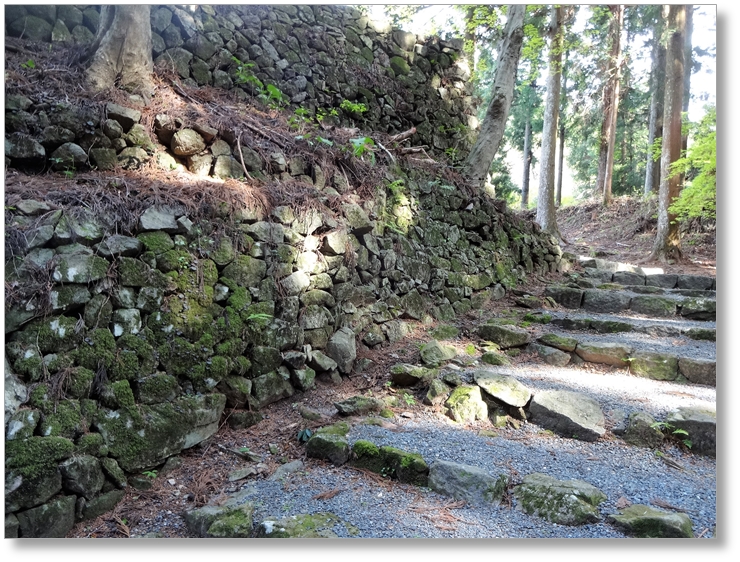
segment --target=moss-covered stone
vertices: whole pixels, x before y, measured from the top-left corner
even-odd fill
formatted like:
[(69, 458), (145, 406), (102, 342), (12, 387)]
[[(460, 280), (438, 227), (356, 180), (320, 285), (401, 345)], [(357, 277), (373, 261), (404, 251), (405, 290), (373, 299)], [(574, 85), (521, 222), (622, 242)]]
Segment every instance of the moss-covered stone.
[(156, 261), (157, 269), (164, 273), (183, 270), (187, 269), (197, 261), (192, 254), (185, 249), (179, 248), (174, 248), (166, 251), (158, 255)]
[(89, 332), (74, 353), (74, 358), (77, 364), (89, 370), (95, 371), (102, 366), (109, 370), (112, 366), (116, 357), (116, 341), (109, 329), (99, 328)]
[(170, 283), (168, 279), (163, 273), (152, 268), (141, 260), (128, 257), (120, 257), (118, 261), (118, 269), (120, 284), (124, 286), (135, 287), (153, 287), (159, 289), (167, 289)]
[(247, 287), (257, 287), (266, 274), (267, 267), (264, 261), (244, 255), (237, 255), (233, 262), (226, 266), (223, 272), (223, 277), (231, 279), (240, 286)]
[(576, 339), (557, 335), (558, 334), (545, 334), (537, 339), (539, 343), (550, 346), (563, 351), (570, 352), (574, 351), (578, 342)]
[(38, 428), (38, 432), (43, 436), (65, 437), (69, 439), (73, 439), (84, 432), (87, 427), (87, 421), (83, 418), (78, 400), (61, 400), (54, 407), (43, 412)]
[(596, 522), (600, 520), (598, 505), (606, 500), (607, 496), (600, 490), (584, 481), (578, 480), (561, 481), (540, 473), (535, 473), (524, 476), (523, 483), (514, 489), (514, 494), (517, 499), (517, 507), (528, 514), (535, 515), (557, 524), (566, 525), (579, 525)]
[(428, 483), (429, 468), (422, 456), (416, 453), (411, 453), (389, 446), (380, 447), (380, 453), (384, 460), (384, 464), (389, 467), (393, 474), (400, 482), (409, 483), (418, 486), (426, 487)]
[(453, 358), (457, 355), (457, 351), (453, 346), (442, 344), (435, 340), (432, 340), (421, 347), (420, 352), (422, 361), (427, 365), (434, 367), (440, 365), (442, 362), (447, 361)]
[(333, 514), (325, 513), (302, 514), (290, 517), (283, 518), (267, 519), (260, 524), (255, 531), (255, 538), (336, 538), (339, 536), (332, 530), (338, 525), (343, 525), (351, 537), (359, 534), (359, 529), (343, 521)]
[(488, 414), (486, 404), (482, 400), (480, 388), (477, 386), (462, 385), (455, 388), (445, 403), (448, 415), (456, 422), (465, 423), (477, 420), (485, 420)]
[(638, 376), (648, 378), (655, 380), (675, 380), (678, 375), (678, 357), (658, 353), (637, 351), (633, 353), (629, 360), (630, 368), (630, 372)]
[(89, 455), (97, 457), (102, 457), (108, 455), (108, 449), (101, 434), (93, 432), (80, 435), (76, 442), (76, 446), (75, 455)]
[(634, 504), (616, 513), (608, 516), (608, 520), (632, 535), (642, 538), (693, 538), (692, 522), (685, 513), (671, 513), (656, 509), (649, 506), (638, 504)]
[(349, 444), (344, 436), (330, 433), (315, 433), (308, 441), (306, 445), (306, 453), (308, 457), (328, 460), (338, 466), (344, 464), (349, 458), (350, 452), (350, 448)]
[(5, 469), (19, 469), (20, 473), (27, 477), (38, 475), (44, 468), (55, 467), (59, 462), (68, 458), (74, 453), (74, 443), (69, 439), (57, 436), (43, 437), (34, 436), (28, 439), (7, 441), (5, 445)]
[(16, 337), (17, 341), (31, 345), (37, 345), (39, 352), (43, 355), (68, 351), (77, 347), (82, 339), (82, 333), (76, 330), (77, 319), (64, 316), (57, 316), (30, 322), (25, 329), (18, 333)]
[(250, 538), (253, 534), (253, 522), (254, 504), (248, 502), (236, 508), (228, 509), (224, 514), (217, 516), (213, 523), (208, 528), (206, 536), (216, 538)]
[(178, 383), (176, 378), (170, 375), (158, 372), (151, 375), (140, 378), (135, 381), (133, 386), (134, 392), (137, 402), (144, 404), (152, 404), (170, 401), (177, 397), (178, 391)]
[(21, 536), (29, 538), (64, 538), (73, 527), (75, 520), (75, 496), (64, 496), (37, 507), (17, 513)]
[(333, 404), (341, 416), (354, 416), (365, 415), (371, 412), (379, 412), (384, 406), (381, 400), (376, 398), (358, 395), (335, 403)]
[(395, 364), (390, 368), (391, 379), (394, 385), (405, 387), (410, 387), (422, 382), (427, 382), (436, 377), (439, 371), (438, 369), (431, 369), (408, 364)]

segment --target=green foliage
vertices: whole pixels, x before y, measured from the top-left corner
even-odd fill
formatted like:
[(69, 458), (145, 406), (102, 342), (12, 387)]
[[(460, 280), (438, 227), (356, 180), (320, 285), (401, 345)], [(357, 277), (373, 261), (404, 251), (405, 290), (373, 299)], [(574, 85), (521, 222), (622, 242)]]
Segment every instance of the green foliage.
[(349, 141), (352, 147), (352, 152), (355, 157), (362, 159), (366, 156), (368, 156), (372, 164), (375, 164), (375, 156), (374, 152), (375, 142), (369, 137), (365, 136), (351, 139)]
[(322, 108), (318, 108), (316, 112), (316, 120), (320, 123), (328, 117), (337, 117), (339, 114), (337, 109), (333, 108), (329, 110)]
[(150, 471), (145, 471), (141, 474), (149, 478), (154, 479), (157, 477), (157, 470), (148, 470)]
[(34, 69), (36, 68), (36, 64), (34, 60), (29, 58), (26, 62), (21, 64), (20, 66), (25, 69)]
[(670, 212), (675, 214), (679, 219), (688, 219), (701, 217), (716, 218), (716, 106), (707, 106), (705, 115), (698, 124), (692, 125), (693, 141), (684, 157), (674, 162), (671, 169), (673, 175), (681, 173), (685, 174), (688, 181), (687, 185), (669, 208)]
[(302, 443), (306, 443), (311, 437), (313, 433), (311, 430), (306, 428), (298, 432), (297, 437), (298, 441)]
[(355, 103), (345, 99), (340, 103), (340, 108), (350, 113), (360, 114), (364, 113), (368, 110), (367, 106), (363, 103)]
[(236, 57), (232, 56), (232, 61), (235, 66), (234, 71), (236, 84), (244, 84), (251, 85), (255, 91), (260, 92), (263, 90), (264, 86), (262, 82), (253, 74), (252, 70), (255, 66), (255, 63), (249, 62), (245, 63)]
[(667, 422), (656, 422), (651, 424), (651, 428), (657, 428), (668, 438), (682, 444), (688, 448), (692, 448), (692, 441), (688, 438), (689, 436), (688, 432)]

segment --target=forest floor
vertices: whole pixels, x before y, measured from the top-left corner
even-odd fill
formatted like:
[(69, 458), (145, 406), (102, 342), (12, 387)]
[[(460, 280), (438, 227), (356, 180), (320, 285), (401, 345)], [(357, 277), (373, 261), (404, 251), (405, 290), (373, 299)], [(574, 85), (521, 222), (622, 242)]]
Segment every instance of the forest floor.
[[(225, 497), (239, 490), (245, 481), (229, 481), (229, 475), (244, 465), (244, 460), (225, 450), (245, 447), (263, 457), (251, 479), (265, 479), (284, 462), (300, 458), (307, 466), (324, 465), (324, 462), (306, 458), (304, 445), (295, 438), (300, 429), (312, 429), (338, 421), (332, 403), (362, 393), (384, 396), (394, 391), (388, 384), (390, 367), (396, 363), (420, 363), (419, 346), (429, 340), (429, 332), (435, 325), (409, 322), (413, 331), (403, 340), (371, 349), (359, 346), (357, 359), (370, 359), (373, 364), (362, 372), (342, 379), (341, 385), (319, 378), (313, 390), (272, 404), (263, 410), (264, 420), (247, 429), (234, 430), (224, 421), (220, 430), (211, 439), (181, 453), (182, 465), (165, 474), (162, 470), (152, 481), (151, 489), (143, 491), (129, 487), (124, 498), (114, 510), (94, 520), (78, 523), (68, 536), (78, 538), (140, 537), (153, 532), (159, 537), (178, 538), (192, 537), (181, 518), (184, 512)], [(594, 203), (584, 203), (559, 210), (558, 218), (561, 233), (567, 241), (563, 250), (577, 254), (652, 267), (662, 267), (666, 272), (713, 276), (715, 272), (715, 227), (695, 223), (683, 233), (685, 261), (676, 265), (645, 262), (655, 234), (654, 210), (642, 200), (622, 197), (606, 210)], [(513, 293), (491, 303), (485, 311), (473, 311), (455, 320), (461, 334), (454, 344), (461, 349), (475, 341), (474, 331), (482, 314), (495, 315), (514, 306)], [(427, 418), (434, 413), (419, 401), (393, 409), (398, 418)], [(558, 273), (545, 276), (531, 276), (525, 285), (517, 288), (539, 296), (546, 285), (562, 278)], [(298, 406), (310, 408), (323, 414), (321, 420), (311, 422), (301, 417)], [(532, 360), (528, 353), (512, 358), (513, 365), (522, 365)], [(606, 373), (614, 368), (591, 364), (588, 369)], [(393, 432), (399, 427), (389, 420), (384, 426)], [(270, 444), (277, 447), (279, 454), (270, 453)]]

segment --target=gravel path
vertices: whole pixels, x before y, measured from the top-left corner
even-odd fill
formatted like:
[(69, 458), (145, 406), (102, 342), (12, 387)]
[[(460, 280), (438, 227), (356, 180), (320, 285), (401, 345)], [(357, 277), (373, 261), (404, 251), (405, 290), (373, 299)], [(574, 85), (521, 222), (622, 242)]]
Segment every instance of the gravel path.
[[(653, 451), (631, 446), (613, 437), (590, 443), (558, 437), (544, 432), (535, 424), (525, 424), (519, 429), (501, 429), (497, 438), (479, 436), (473, 427), (461, 427), (429, 409), (410, 419), (396, 418), (395, 429), (357, 423), (350, 432), (349, 440), (367, 439), (380, 446), (388, 445), (421, 454), (429, 464), (438, 459), (476, 466), (492, 474), (509, 474), (515, 482), (528, 473), (541, 472), (559, 479), (582, 479), (596, 486), (606, 493), (608, 500), (599, 507), (602, 515), (616, 512), (616, 501), (623, 497), (630, 502), (648, 504), (657, 499), (687, 511), (693, 523), (695, 535), (710, 538), (716, 523), (716, 460), (668, 448), (665, 453), (685, 467), (683, 471), (668, 467)], [(515, 506), (446, 508), (454, 501), (429, 490), (395, 482), (377, 481), (348, 467), (334, 467), (326, 463), (308, 460), (304, 469), (280, 482), (261, 481), (250, 484), (245, 492), (251, 500), (258, 502), (255, 521), (304, 513), (330, 511), (354, 527), (361, 538), (498, 538), (618, 538), (626, 535), (606, 522), (575, 527), (558, 525), (520, 512)], [(533, 389), (558, 388), (585, 392), (597, 399), (605, 412), (642, 410), (660, 419), (678, 406), (715, 404), (714, 388), (674, 384), (631, 377), (623, 372), (609, 373), (588, 372), (581, 369), (528, 366), (517, 370), (517, 378)], [(350, 530), (339, 524), (334, 530), (339, 536), (350, 537)], [(317, 499), (316, 495), (339, 490), (331, 499)]]

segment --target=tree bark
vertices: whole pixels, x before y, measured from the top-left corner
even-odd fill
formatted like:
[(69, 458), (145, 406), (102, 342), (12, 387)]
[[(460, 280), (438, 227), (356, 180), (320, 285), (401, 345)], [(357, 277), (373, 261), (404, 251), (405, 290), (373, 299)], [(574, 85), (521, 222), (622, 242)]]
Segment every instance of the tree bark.
[(663, 138), (661, 156), (661, 177), (658, 201), (658, 221), (656, 238), (650, 258), (666, 262), (682, 258), (679, 230), (676, 216), (669, 212), (669, 207), (680, 194), (680, 178), (678, 174), (671, 175), (671, 165), (681, 157), (682, 124), (681, 116), (684, 88), (684, 56), (686, 17), (686, 5), (670, 5), (668, 15), (668, 28), (671, 32), (667, 50)]
[(116, 86), (120, 87), (128, 91), (150, 95), (154, 89), (151, 75), (153, 70), (152, 53), (152, 40), (150, 18), (150, 6), (146, 5), (125, 6), (121, 5), (102, 5), (98, 33), (88, 54), (91, 63), (86, 72), (88, 84), (94, 93)]
[(621, 58), (621, 30), (623, 25), (624, 5), (612, 5), (608, 7), (612, 13), (609, 28), (609, 35), (611, 39), (609, 58), (606, 73), (606, 83), (603, 98), (603, 119), (600, 139), (599, 162), (597, 181), (597, 189), (602, 195), (602, 200), (604, 205), (610, 204), (612, 199), (612, 177), (615, 146), (617, 116), (619, 97)]
[(644, 196), (648, 197), (651, 193), (657, 193), (660, 185), (660, 161), (653, 159), (652, 147), (656, 140), (661, 137), (663, 124), (663, 106), (664, 100), (666, 57), (666, 49), (660, 40), (663, 29), (663, 18), (660, 18), (653, 31), (653, 44), (651, 78), (651, 98), (648, 140), (648, 149), (644, 190)]
[(531, 116), (528, 112), (525, 124), (523, 159), (523, 173), (522, 186), (521, 203), (520, 208), (525, 211), (528, 207), (529, 199), (530, 170), (532, 158), (531, 139), (532, 141)]
[(565, 112), (567, 105), (566, 87), (567, 75), (568, 51), (566, 50), (564, 54), (564, 61), (562, 74), (561, 97), (560, 103), (559, 130), (558, 168), (556, 188), (555, 205), (558, 209), (561, 205), (562, 201), (563, 166), (564, 162), (565, 134)]
[[(689, 109), (691, 95), (690, 94), (690, 81), (693, 63), (692, 43), (693, 21), (693, 5), (687, 5), (686, 22), (686, 28), (684, 48), (684, 73), (682, 113), (687, 116)], [(686, 153), (688, 146), (688, 129), (682, 133), (682, 154)], [(682, 173), (680, 179), (680, 190), (685, 186), (685, 174)]]
[(563, 23), (564, 9), (561, 5), (551, 7), (549, 62), (549, 72), (546, 84), (547, 92), (544, 114), (542, 148), (540, 163), (541, 169), (538, 196), (536, 221), (543, 231), (560, 238), (556, 220), (554, 201), (555, 149), (556, 149), (560, 95), (563, 45), (564, 41)]
[(508, 9), (508, 19), (505, 28), (498, 59), (493, 83), (491, 100), (477, 138), (465, 163), (465, 172), (467, 176), (482, 186), (486, 178), (503, 136), (514, 92), (516, 73), (523, 40), (523, 21), (526, 5), (510, 5)]

